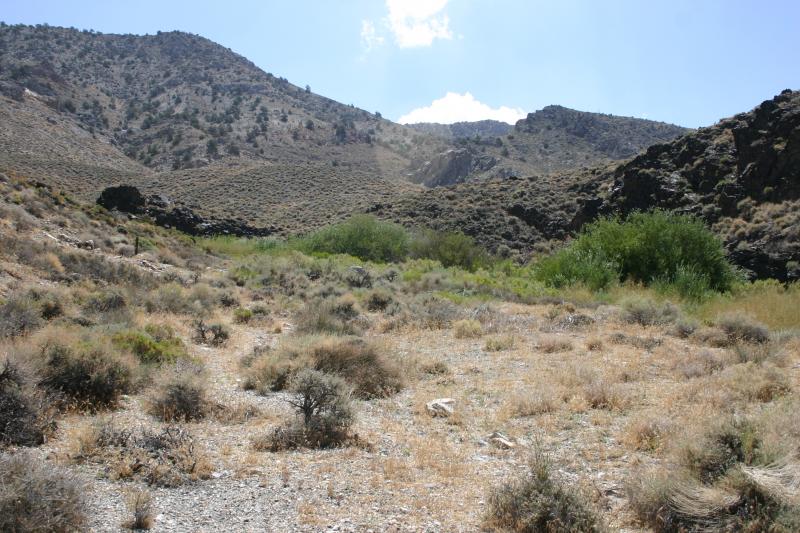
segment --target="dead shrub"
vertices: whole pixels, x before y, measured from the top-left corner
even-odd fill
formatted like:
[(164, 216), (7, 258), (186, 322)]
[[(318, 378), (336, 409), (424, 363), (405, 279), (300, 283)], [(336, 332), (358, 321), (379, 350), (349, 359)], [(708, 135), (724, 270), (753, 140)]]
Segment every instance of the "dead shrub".
[(45, 462), (28, 452), (20, 452), (13, 455), (0, 453), (0, 531), (12, 533), (68, 533), (83, 530), (86, 523), (85, 483), (65, 469)]
[(305, 334), (355, 335), (360, 333), (352, 321), (358, 314), (353, 302), (349, 300), (334, 300), (327, 299), (320, 301), (312, 301), (305, 305), (295, 317), (297, 333)]
[(0, 338), (20, 336), (31, 332), (41, 327), (43, 323), (41, 310), (32, 299), (24, 295), (14, 295), (8, 300), (0, 305)]
[(202, 320), (196, 320), (193, 324), (195, 334), (194, 339), (196, 343), (217, 347), (224, 345), (230, 337), (230, 331), (224, 324), (218, 323), (207, 324)]
[(37, 446), (43, 443), (46, 436), (55, 429), (55, 410), (53, 402), (47, 397), (45, 393), (36, 387), (34, 380), (30, 373), (25, 371), (20, 364), (7, 359), (0, 364), (0, 445)]
[(131, 480), (139, 479), (152, 486), (175, 487), (210, 476), (212, 468), (201, 448), (187, 430), (178, 426), (167, 426), (159, 430), (143, 428), (137, 432), (119, 427), (107, 421), (100, 423), (81, 435), (72, 459), (79, 462), (90, 461), (104, 465), (106, 475), (111, 479)]
[(343, 379), (336, 376), (310, 369), (303, 369), (293, 377), (288, 387), (293, 396), (288, 402), (298, 411), (296, 418), (277, 428), (267, 435), (254, 441), (254, 448), (260, 451), (277, 451), (301, 447), (318, 448), (328, 448), (345, 444), (351, 438), (348, 432), (354, 417), (350, 397), (350, 389)]

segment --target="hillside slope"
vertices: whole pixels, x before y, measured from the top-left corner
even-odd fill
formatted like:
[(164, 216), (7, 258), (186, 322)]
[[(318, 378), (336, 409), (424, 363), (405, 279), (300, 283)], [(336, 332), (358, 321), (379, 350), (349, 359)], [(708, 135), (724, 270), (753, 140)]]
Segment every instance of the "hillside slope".
[(601, 214), (625, 214), (637, 209), (661, 208), (698, 215), (710, 224), (723, 239), (735, 262), (756, 276), (786, 280), (800, 278), (800, 92), (784, 91), (781, 95), (764, 102), (752, 111), (740, 114), (667, 143), (651, 146), (646, 152), (622, 164), (514, 180), (468, 183), (437, 190), (426, 190), (408, 195), (392, 203), (373, 206), (371, 211), (382, 217), (398, 221), (409, 226), (422, 225), (465, 232), (495, 251), (502, 245), (525, 253), (554, 239), (561, 239)]
[[(545, 175), (600, 165), (629, 158), (651, 145), (675, 139), (690, 130), (674, 125), (642, 119), (578, 111), (559, 106), (548, 106), (529, 115), (504, 134), (486, 135), (480, 132), (482, 123), (463, 123), (459, 125), (421, 124), (412, 126), (424, 132), (446, 137), (449, 132), (455, 146), (418, 165), (414, 170), (412, 179), (428, 186), (450, 185), (467, 181), (515, 176)], [(474, 134), (460, 136), (457, 131)], [(487, 124), (484, 131), (492, 131)]]

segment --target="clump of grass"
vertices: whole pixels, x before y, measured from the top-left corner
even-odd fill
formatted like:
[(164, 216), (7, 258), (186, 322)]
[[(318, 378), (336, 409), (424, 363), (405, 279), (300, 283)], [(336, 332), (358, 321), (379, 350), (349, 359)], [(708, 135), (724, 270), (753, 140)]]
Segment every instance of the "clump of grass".
[(537, 348), (545, 354), (567, 351), (571, 350), (573, 347), (572, 341), (567, 338), (555, 336), (548, 336), (544, 337), (541, 337), (537, 343)]
[(83, 530), (86, 523), (85, 483), (64, 469), (44, 462), (38, 457), (26, 452), (20, 452), (13, 455), (0, 453), (0, 531), (42, 533), (67, 533)]
[(511, 480), (493, 490), (488, 499), (488, 510), (483, 524), (490, 529), (522, 533), (531, 532), (559, 531), (581, 533), (599, 533), (606, 529), (585, 496), (577, 489), (553, 478), (551, 465), (543, 458), (539, 456), (532, 460), (529, 473), (517, 479)]
[(728, 337), (733, 342), (764, 343), (770, 340), (769, 331), (767, 327), (744, 314), (740, 313), (729, 313), (718, 318), (716, 324)]
[(276, 451), (301, 447), (318, 448), (328, 448), (345, 444), (350, 438), (349, 432), (354, 416), (350, 398), (350, 389), (344, 380), (336, 376), (311, 369), (304, 369), (292, 378), (288, 388), (293, 397), (287, 401), (296, 409), (297, 416), (265, 436), (254, 441), (254, 447), (261, 451)]
[(470, 319), (463, 319), (455, 322), (453, 325), (454, 337), (458, 339), (465, 339), (478, 338), (483, 335), (482, 325), (478, 320)]
[(512, 335), (503, 335), (499, 336), (488, 337), (485, 342), (484, 349), (488, 352), (492, 352), (505, 351), (513, 349), (516, 343), (516, 338)]
[(132, 516), (123, 526), (133, 530), (148, 530), (153, 527), (155, 520), (153, 509), (153, 498), (149, 491), (143, 490), (137, 490), (129, 493), (126, 503), (129, 512)]
[(704, 425), (703, 430), (684, 432), (685, 438), (674, 445), (671, 454), (676, 466), (668, 470), (658, 470), (647, 473), (635, 472), (628, 484), (628, 493), (632, 508), (642, 522), (657, 532), (708, 531), (795, 531), (800, 523), (800, 517), (795, 498), (798, 465), (792, 461), (790, 451), (791, 443), (785, 440), (779, 443), (765, 441), (769, 433), (763, 421), (746, 419)]

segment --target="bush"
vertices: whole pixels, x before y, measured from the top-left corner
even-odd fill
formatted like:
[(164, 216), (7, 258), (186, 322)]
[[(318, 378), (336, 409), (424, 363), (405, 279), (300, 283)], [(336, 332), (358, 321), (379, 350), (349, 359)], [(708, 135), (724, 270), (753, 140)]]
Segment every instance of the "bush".
[(86, 522), (85, 482), (79, 480), (66, 470), (45, 462), (29, 453), (18, 453), (14, 455), (0, 454), (0, 531), (12, 533), (67, 533), (83, 530)]
[(601, 219), (584, 227), (581, 233), (568, 247), (538, 263), (535, 273), (537, 279), (556, 287), (582, 282), (594, 290), (605, 289), (614, 281), (630, 280), (647, 284), (656, 283), (673, 285), (688, 295), (696, 295), (706, 290), (726, 291), (736, 279), (736, 274), (726, 258), (723, 244), (702, 222), (690, 216), (672, 214), (662, 211), (635, 212), (623, 220), (616, 218)]
[(256, 449), (275, 451), (300, 447), (327, 448), (344, 444), (349, 438), (348, 432), (354, 418), (350, 398), (349, 388), (341, 378), (311, 369), (303, 369), (290, 382), (289, 389), (293, 396), (288, 402), (296, 409), (298, 418), (276, 429), (264, 439), (255, 443)]
[(230, 336), (230, 333), (228, 329), (225, 325), (217, 323), (213, 324), (207, 324), (202, 320), (194, 321), (195, 341), (200, 344), (204, 344), (216, 347), (221, 346), (226, 343)]
[(338, 302), (328, 299), (320, 301), (312, 301), (306, 304), (295, 317), (297, 333), (310, 334), (353, 335), (360, 333), (352, 323), (351, 320), (354, 316), (355, 308), (345, 302)]
[(355, 394), (360, 398), (367, 399), (387, 396), (395, 393), (402, 388), (402, 379), (399, 369), (380, 353), (376, 345), (357, 338), (331, 338), (322, 340), (311, 346), (310, 354), (315, 369), (324, 372), (339, 375), (352, 385)]
[(549, 465), (542, 457), (532, 461), (530, 473), (522, 478), (510, 481), (494, 490), (488, 500), (488, 512), (484, 524), (492, 529), (522, 533), (545, 532), (592, 533), (606, 530), (585, 499), (579, 492), (552, 478)]
[(739, 313), (729, 313), (719, 318), (716, 324), (728, 337), (733, 342), (765, 343), (769, 341), (769, 331), (767, 327), (746, 315)]
[(641, 298), (627, 300), (623, 304), (623, 318), (626, 322), (638, 324), (644, 326), (662, 325), (675, 322), (679, 313), (677, 308), (669, 302), (658, 303), (648, 299)]
[(19, 365), (7, 359), (0, 367), (0, 445), (37, 446), (43, 443), (45, 436), (55, 428), (52, 404), (46, 396), (39, 390), (35, 386)]
[(400, 390), (403, 384), (402, 376), (398, 368), (385, 358), (373, 344), (357, 338), (328, 337), (319, 339), (312, 338), (298, 343), (286, 344), (273, 351), (269, 351), (256, 357), (245, 370), (244, 388), (255, 389), (262, 393), (281, 390), (287, 387), (293, 376), (303, 369), (310, 368), (342, 377), (352, 386), (356, 395), (364, 399), (388, 396)]
[(42, 320), (41, 311), (34, 301), (27, 297), (20, 295), (13, 296), (6, 302), (0, 305), (0, 338), (19, 336), (28, 333), (37, 329), (42, 326)]
[(161, 420), (167, 422), (177, 421), (185, 422), (203, 419), (209, 412), (210, 404), (206, 397), (205, 384), (197, 377), (183, 373), (175, 375), (168, 379), (161, 382), (150, 398), (149, 405), (149, 412)]
[(384, 262), (397, 262), (402, 260), (408, 255), (409, 238), (405, 229), (398, 225), (388, 222), (380, 221), (373, 216), (365, 215), (357, 215), (344, 222), (324, 228), (297, 241), (294, 246), (307, 253), (345, 254), (357, 257), (365, 261)]
[(458, 267), (473, 272), (479, 268), (488, 266), (490, 262), (490, 257), (486, 250), (477, 244), (472, 237), (460, 233), (442, 232), (431, 230), (424, 230), (415, 236), (410, 245), (410, 257), (431, 259), (439, 262), (445, 267)]
[(159, 326), (153, 324), (145, 326), (144, 330), (128, 330), (116, 333), (112, 337), (113, 344), (119, 349), (130, 351), (144, 364), (160, 364), (174, 361), (187, 356), (187, 350), (182, 340), (176, 336), (174, 331), (170, 326), (164, 325)]
[(249, 323), (252, 319), (254, 315), (253, 311), (249, 309), (240, 307), (234, 310), (234, 322), (238, 324), (245, 324)]
[(800, 515), (795, 498), (797, 464), (791, 462), (792, 440), (788, 439), (777, 449), (774, 443), (768, 444), (763, 441), (764, 427), (746, 419), (733, 422), (713, 424), (698, 435), (691, 435), (672, 450), (678, 467), (644, 474), (637, 472), (628, 483), (628, 493), (632, 508), (641, 521), (658, 533), (677, 533), (687, 531), (767, 531), (782, 532), (797, 531), (800, 524)]
[(106, 471), (111, 479), (141, 479), (150, 485), (166, 487), (175, 487), (200, 479), (206, 479), (210, 476), (212, 469), (201, 448), (188, 431), (178, 426), (167, 426), (159, 430), (141, 429), (137, 434), (133, 431), (121, 428), (109, 422), (102, 422), (80, 437), (78, 450), (72, 459), (79, 461), (94, 460), (106, 466)]
[(367, 311), (384, 311), (394, 300), (390, 292), (383, 289), (374, 289), (368, 296), (366, 302)]
[(101, 408), (114, 407), (117, 403), (120, 395), (129, 393), (134, 389), (137, 367), (135, 362), (128, 356), (119, 353), (101, 339), (74, 339), (71, 333), (55, 331), (40, 344), (37, 354), (41, 377), (41, 385), (64, 396), (78, 407), (93, 410)]
[(154, 524), (153, 501), (152, 495), (146, 490), (136, 491), (130, 494), (126, 502), (129, 511), (132, 515), (131, 519), (124, 524), (126, 528), (134, 530), (150, 530)]

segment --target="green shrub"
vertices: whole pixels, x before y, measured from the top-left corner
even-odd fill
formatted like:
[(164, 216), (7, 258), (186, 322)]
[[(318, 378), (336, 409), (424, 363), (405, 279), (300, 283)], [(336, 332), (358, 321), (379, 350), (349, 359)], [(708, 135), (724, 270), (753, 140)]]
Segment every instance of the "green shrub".
[(144, 330), (129, 330), (118, 332), (112, 336), (112, 342), (118, 349), (130, 351), (144, 364), (161, 364), (167, 362), (172, 362), (187, 356), (187, 350), (182, 340), (176, 336), (171, 327), (167, 326), (147, 325)]
[(424, 230), (416, 235), (410, 244), (410, 255), (415, 258), (425, 258), (438, 261), (445, 267), (459, 267), (472, 272), (479, 268), (487, 266), (490, 262), (490, 257), (486, 250), (477, 244), (472, 237), (460, 233), (446, 232), (440, 232), (432, 230)]
[(11, 533), (68, 533), (84, 530), (86, 521), (85, 482), (78, 479), (66, 470), (44, 462), (38, 457), (26, 452), (22, 452), (12, 455), (0, 454), (0, 531)]
[(485, 525), (494, 530), (499, 530), (523, 533), (544, 532), (587, 533), (603, 532), (605, 529), (600, 520), (580, 492), (552, 478), (549, 465), (543, 458), (536, 458), (531, 465), (531, 472), (519, 479), (512, 480), (494, 490), (489, 497)]
[(344, 222), (324, 228), (301, 239), (294, 243), (295, 247), (306, 253), (343, 254), (354, 256), (366, 261), (383, 262), (398, 262), (408, 255), (409, 239), (408, 234), (405, 229), (398, 225), (388, 222), (380, 221), (373, 216), (365, 215), (357, 215)]
[(234, 310), (234, 321), (238, 324), (245, 324), (249, 323), (252, 319), (254, 315), (253, 310), (241, 307)]
[(585, 226), (580, 235), (567, 247), (554, 255), (539, 262), (535, 271), (537, 279), (556, 287), (582, 282), (594, 290), (607, 288), (614, 280), (630, 280), (647, 284), (655, 283), (675, 285), (677, 291), (696, 296), (708, 290), (724, 291), (730, 289), (737, 277), (726, 257), (722, 242), (702, 222), (690, 216), (672, 214), (662, 211), (636, 212), (624, 219), (606, 218)]

